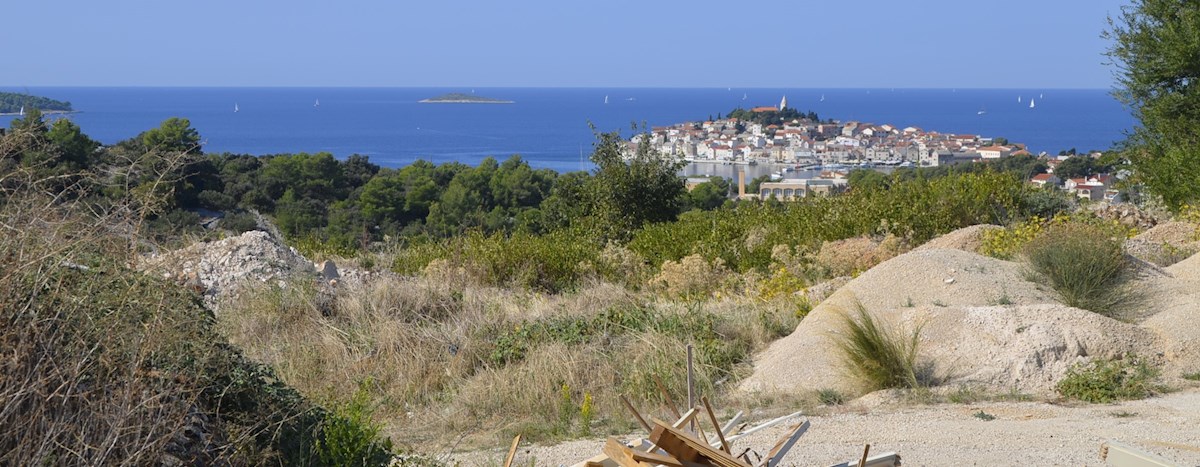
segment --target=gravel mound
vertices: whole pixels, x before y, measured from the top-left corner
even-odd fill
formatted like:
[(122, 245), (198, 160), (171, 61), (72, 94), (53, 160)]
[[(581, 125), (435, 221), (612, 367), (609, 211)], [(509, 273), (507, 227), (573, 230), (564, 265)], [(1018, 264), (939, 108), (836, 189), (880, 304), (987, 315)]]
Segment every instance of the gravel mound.
[(1170, 221), (1158, 225), (1126, 241), (1125, 246), (1129, 254), (1140, 259), (1162, 266), (1167, 266), (1179, 260), (1200, 250), (1200, 241), (1196, 240), (1196, 235), (1200, 227), (1195, 224), (1184, 222)]
[(1145, 291), (1148, 300), (1145, 307), (1155, 312), (1139, 324), (1157, 333), (1162, 340), (1161, 351), (1167, 363), (1164, 368), (1165, 376), (1173, 377), (1188, 373), (1200, 372), (1200, 319), (1196, 319), (1200, 314), (1200, 254), (1196, 254), (1163, 270), (1171, 277), (1163, 279), (1143, 282), (1138, 285)]
[(1158, 243), (1168, 243), (1179, 246), (1195, 242), (1195, 237), (1200, 226), (1187, 222), (1169, 221), (1160, 224), (1135, 236), (1134, 239), (1139, 240), (1143, 240)]
[(916, 250), (939, 249), (954, 249), (971, 252), (977, 252), (982, 243), (982, 238), (985, 231), (1004, 229), (1000, 226), (987, 224), (980, 224), (967, 227), (956, 230), (940, 237), (934, 239), (916, 248)]
[(1164, 269), (1178, 280), (1188, 282), (1195, 286), (1200, 286), (1200, 254), (1195, 254)]
[(942, 384), (970, 383), (998, 390), (1015, 389), (1026, 393), (1048, 394), (1070, 366), (1087, 358), (1109, 358), (1131, 353), (1153, 357), (1161, 339), (1154, 331), (1059, 304), (1051, 294), (1024, 279), (1021, 265), (958, 250), (929, 248), (907, 253), (877, 266), (844, 286), (809, 314), (793, 334), (774, 343), (756, 359), (755, 373), (741, 384), (742, 391), (809, 391), (828, 388), (852, 393), (860, 390), (844, 370), (836, 349), (836, 338), (843, 328), (845, 313), (854, 313), (860, 304), (873, 316), (906, 332), (920, 328), (922, 354), (933, 364), (931, 376)]

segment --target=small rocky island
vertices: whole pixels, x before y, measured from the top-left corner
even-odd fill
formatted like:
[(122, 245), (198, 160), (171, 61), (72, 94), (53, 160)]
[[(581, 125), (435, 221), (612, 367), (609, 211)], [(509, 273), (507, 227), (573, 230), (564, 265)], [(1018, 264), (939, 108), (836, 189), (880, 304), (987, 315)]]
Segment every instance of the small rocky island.
[(510, 104), (515, 101), (498, 99), (494, 98), (479, 96), (472, 94), (454, 93), (450, 93), (439, 96), (426, 99), (419, 101), (421, 103), (472, 103), (495, 104)]

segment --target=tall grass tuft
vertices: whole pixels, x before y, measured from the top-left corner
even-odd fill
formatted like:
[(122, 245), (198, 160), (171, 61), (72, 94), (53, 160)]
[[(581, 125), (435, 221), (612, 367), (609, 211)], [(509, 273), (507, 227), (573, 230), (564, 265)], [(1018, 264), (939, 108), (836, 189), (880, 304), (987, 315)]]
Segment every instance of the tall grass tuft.
[(1137, 295), (1127, 284), (1129, 263), (1125, 255), (1122, 239), (1114, 237), (1108, 230), (1098, 226), (1081, 223), (1067, 223), (1059, 225), (1053, 225), (1025, 246), (1024, 255), (1030, 267), (1049, 283), (1066, 305), (1091, 311), (1114, 318), (1122, 307), (1132, 302)]
[(899, 332), (883, 327), (860, 304), (857, 308), (857, 317), (853, 317), (848, 314), (843, 315), (845, 335), (838, 343), (846, 369), (869, 391), (896, 388), (915, 388), (920, 386), (917, 363), (920, 328), (914, 329), (910, 335), (904, 335)]

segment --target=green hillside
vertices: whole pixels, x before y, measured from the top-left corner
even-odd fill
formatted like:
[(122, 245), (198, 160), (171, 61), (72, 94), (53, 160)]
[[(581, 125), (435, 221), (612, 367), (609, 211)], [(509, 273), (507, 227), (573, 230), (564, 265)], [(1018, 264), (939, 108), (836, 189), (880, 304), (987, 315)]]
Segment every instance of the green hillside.
[(27, 110), (35, 108), (44, 111), (73, 111), (71, 103), (66, 101), (60, 101), (44, 97), (20, 93), (0, 92), (0, 114), (7, 113), (16, 113), (20, 111), (22, 107)]

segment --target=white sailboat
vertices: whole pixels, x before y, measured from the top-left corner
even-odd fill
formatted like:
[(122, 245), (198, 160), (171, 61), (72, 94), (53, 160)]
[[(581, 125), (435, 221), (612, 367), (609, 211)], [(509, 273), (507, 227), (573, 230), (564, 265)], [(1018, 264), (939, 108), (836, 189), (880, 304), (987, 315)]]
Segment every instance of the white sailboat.
[(18, 116), (24, 116), (24, 108), (22, 105), (19, 110)]
[(1035, 108), (1035, 101), (1032, 97), (1029, 104), (1029, 108), (1031, 109)]
[(1018, 96), (1017, 101), (1019, 103), (1023, 102), (1022, 101), (1022, 100), (1021, 96)]
[(748, 95), (744, 93), (742, 100), (747, 100)]
[(319, 108), (320, 104), (319, 99), (316, 99), (314, 105), (314, 107)]
[(604, 99), (604, 103), (607, 104), (609, 103), (609, 97), (607, 94)]
[(826, 95), (822, 94), (819, 101), (821, 102), (825, 101), (825, 96)]
[(240, 111), (239, 107), (237, 103), (235, 103), (234, 112), (236, 113)]

